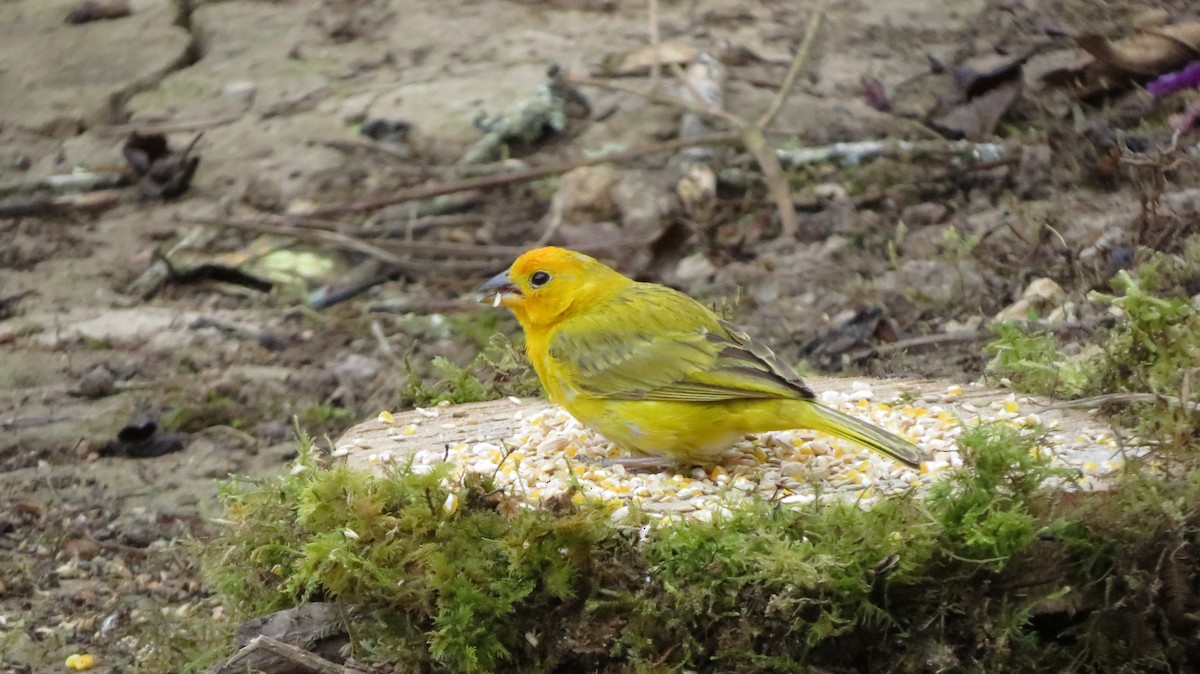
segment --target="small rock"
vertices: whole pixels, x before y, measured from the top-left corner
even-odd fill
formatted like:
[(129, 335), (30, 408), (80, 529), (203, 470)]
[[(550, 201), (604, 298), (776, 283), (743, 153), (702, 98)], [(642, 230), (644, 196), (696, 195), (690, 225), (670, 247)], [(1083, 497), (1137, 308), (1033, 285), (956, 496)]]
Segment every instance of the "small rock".
[(240, 200), (245, 204), (261, 211), (270, 212), (278, 212), (282, 207), (284, 202), (282, 189), (278, 182), (270, 178), (260, 175), (253, 175), (248, 179)]
[(825, 201), (838, 202), (847, 200), (849, 197), (847, 190), (841, 185), (834, 183), (824, 183), (813, 186), (813, 194), (819, 199)]
[(757, 303), (761, 305), (767, 305), (779, 298), (781, 293), (780, 283), (777, 277), (773, 276), (766, 276), (758, 282), (751, 285), (747, 288), (748, 295)]
[(79, 384), (78, 392), (81, 396), (92, 399), (101, 398), (112, 394), (115, 389), (115, 378), (112, 372), (103, 365), (98, 365), (82, 377)]
[(83, 560), (91, 559), (101, 552), (102, 548), (98, 542), (89, 538), (74, 538), (67, 541), (63, 546), (63, 553), (70, 558), (77, 558)]
[(412, 130), (412, 124), (405, 120), (371, 119), (363, 122), (359, 133), (376, 141), (396, 143), (407, 143)]
[(713, 207), (717, 194), (717, 175), (707, 164), (695, 163), (689, 166), (676, 184), (675, 189), (686, 211), (695, 217), (708, 215)]
[(562, 176), (557, 190), (554, 196), (554, 205), (552, 209), (556, 207), (565, 221), (600, 221), (609, 220), (615, 217), (617, 210), (613, 196), (613, 189), (617, 182), (617, 172), (609, 166), (599, 165), (573, 169)]
[(363, 387), (372, 383), (383, 367), (381, 362), (373, 358), (357, 354), (351, 354), (332, 369), (340, 385), (348, 387)]
[(257, 88), (254, 82), (246, 80), (239, 80), (227, 84), (222, 90), (222, 96), (230, 100), (243, 111), (249, 110), (253, 105), (257, 92)]
[(1043, 144), (1023, 147), (1018, 165), (1011, 175), (1017, 191), (1024, 199), (1038, 199), (1043, 198), (1049, 193), (1052, 183), (1050, 179), (1053, 166), (1054, 154), (1049, 146)]
[(905, 208), (901, 213), (900, 219), (910, 228), (924, 227), (942, 222), (949, 212), (948, 207), (936, 202), (923, 202)]
[(1160, 196), (1160, 204), (1166, 207), (1170, 211), (1181, 214), (1194, 213), (1200, 210), (1200, 188), (1191, 188), (1177, 191), (1165, 192)]
[(673, 284), (688, 288), (694, 288), (711, 282), (717, 272), (716, 268), (703, 253), (697, 252), (682, 259), (676, 267), (670, 279)]
[(993, 322), (1016, 321), (1022, 321), (1029, 320), (1031, 315), (1044, 315), (1049, 310), (1058, 306), (1065, 298), (1065, 291), (1054, 281), (1046, 277), (1033, 280), (1026, 289), (1021, 298), (1001, 311), (993, 318)]
[(142, 548), (146, 548), (155, 541), (160, 539), (159, 532), (156, 527), (149, 523), (140, 523), (136, 525), (132, 525), (120, 534), (120, 539), (122, 543), (135, 547)]
[(975, 332), (980, 328), (983, 322), (983, 317), (979, 315), (971, 315), (962, 320), (952, 319), (943, 325), (943, 333)]
[(879, 277), (875, 286), (891, 297), (888, 301), (912, 301), (938, 307), (952, 307), (958, 311), (969, 310), (979, 307), (988, 301), (992, 274), (972, 262), (931, 259), (911, 259), (905, 261), (899, 269), (886, 272)]
[(365, 93), (359, 95), (350, 97), (341, 103), (339, 114), (343, 123), (349, 125), (359, 124), (365, 121), (369, 113), (370, 107), (374, 102), (376, 98), (376, 93)]
[(1061, 306), (1054, 308), (1045, 318), (1045, 323), (1059, 323), (1080, 320), (1078, 304), (1071, 302), (1067, 302)]

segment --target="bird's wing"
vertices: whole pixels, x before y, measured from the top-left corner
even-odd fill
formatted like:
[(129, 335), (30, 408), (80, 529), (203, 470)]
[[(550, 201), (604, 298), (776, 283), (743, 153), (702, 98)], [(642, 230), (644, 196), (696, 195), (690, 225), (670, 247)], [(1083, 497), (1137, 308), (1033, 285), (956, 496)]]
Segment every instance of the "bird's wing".
[(587, 395), (612, 399), (676, 401), (710, 401), (782, 398), (813, 398), (813, 394), (794, 371), (780, 361), (770, 350), (718, 318), (702, 305), (683, 294), (661, 286), (638, 284), (612, 301), (614, 306), (597, 307), (565, 321), (549, 344), (549, 355), (570, 372), (572, 386)]

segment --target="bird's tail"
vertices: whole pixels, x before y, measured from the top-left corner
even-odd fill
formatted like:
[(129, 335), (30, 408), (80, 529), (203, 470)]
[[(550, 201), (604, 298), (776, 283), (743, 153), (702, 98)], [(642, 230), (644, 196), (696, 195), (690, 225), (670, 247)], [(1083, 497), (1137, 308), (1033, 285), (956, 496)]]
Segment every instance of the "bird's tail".
[(815, 402), (811, 402), (806, 406), (806, 427), (858, 444), (914, 468), (919, 468), (921, 461), (926, 458), (919, 448), (907, 441), (870, 423)]

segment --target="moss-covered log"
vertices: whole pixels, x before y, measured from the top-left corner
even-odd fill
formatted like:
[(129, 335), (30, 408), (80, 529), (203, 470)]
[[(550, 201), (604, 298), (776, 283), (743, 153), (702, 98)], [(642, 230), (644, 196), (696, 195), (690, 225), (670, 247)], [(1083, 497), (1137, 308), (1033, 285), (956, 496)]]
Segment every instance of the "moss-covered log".
[(291, 475), (247, 489), (231, 486), (226, 495), (226, 534), (211, 546), (210, 575), (236, 614), (251, 617), (320, 599), (345, 606), (354, 657), (396, 663), (404, 671), (623, 672), (646, 671), (1182, 671), (1197, 664), (1197, 558), (1200, 554), (1200, 473), (1129, 473), (1105, 492), (1062, 493), (1063, 474), (1031, 450), (1037, 434), (999, 423), (969, 429), (959, 444), (967, 465), (927, 491), (883, 496), (869, 508), (845, 499), (788, 508), (765, 499), (748, 502), (713, 520), (651, 526), (658, 518), (635, 509), (616, 522), (607, 504), (562, 498), (535, 508), (497, 489), (486, 474), (453, 479), (449, 465), (417, 473), (398, 463), (364, 469), (321, 458), (307, 446)]

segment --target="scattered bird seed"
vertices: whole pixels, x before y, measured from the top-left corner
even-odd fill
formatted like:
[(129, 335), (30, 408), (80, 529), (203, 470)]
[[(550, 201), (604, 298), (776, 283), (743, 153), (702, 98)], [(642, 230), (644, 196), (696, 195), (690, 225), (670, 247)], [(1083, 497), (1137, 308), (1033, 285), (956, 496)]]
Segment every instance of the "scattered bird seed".
[[(747, 499), (764, 498), (795, 507), (827, 499), (851, 499), (866, 505), (883, 495), (927, 487), (963, 466), (957, 444), (965, 425), (997, 421), (1023, 428), (1045, 424), (1049, 427), (1035, 450), (1055, 464), (1079, 470), (1074, 488), (1095, 489), (1123, 469), (1123, 451), (1111, 434), (1100, 430), (1070, 435), (1060, 431), (1057, 420), (1045, 421), (1036, 414), (1021, 414), (1021, 401), (1014, 395), (991, 403), (977, 402), (946, 406), (963, 398), (963, 386), (954, 385), (921, 401), (898, 403), (878, 402), (868, 383), (854, 382), (849, 393), (826, 391), (821, 394), (822, 403), (869, 421), (918, 444), (929, 457), (917, 471), (850, 443), (805, 430), (767, 432), (738, 441), (716, 466), (680, 465), (677, 469), (648, 472), (609, 462), (629, 455), (555, 406), (516, 412), (516, 429), (500, 446), (490, 442), (460, 443), (419, 450), (412, 454), (412, 471), (427, 475), (438, 462), (449, 461), (455, 481), (468, 472), (494, 476), (497, 487), (535, 507), (569, 493), (576, 504), (592, 499), (606, 504), (613, 519), (622, 521), (636, 508), (661, 515), (661, 523), (688, 518), (706, 521), (729, 514), (730, 508)], [(370, 464), (389, 463), (394, 458), (387, 452), (366, 457)], [(458, 510), (456, 497), (442, 506), (448, 515)], [(416, 409), (422, 416), (437, 417), (440, 409)]]

